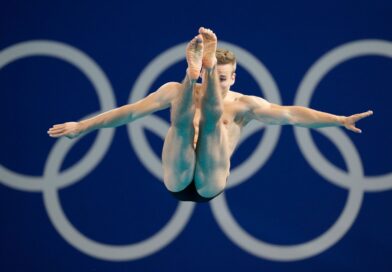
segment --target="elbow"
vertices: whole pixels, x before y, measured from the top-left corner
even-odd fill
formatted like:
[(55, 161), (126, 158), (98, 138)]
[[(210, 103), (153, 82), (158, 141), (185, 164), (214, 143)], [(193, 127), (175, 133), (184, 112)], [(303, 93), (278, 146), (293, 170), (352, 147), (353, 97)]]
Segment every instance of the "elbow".
[(293, 114), (292, 113), (290, 110), (285, 110), (287, 111), (284, 111), (281, 117), (281, 124), (284, 125), (298, 125), (300, 124), (300, 120)]
[(284, 119), (286, 120), (287, 124), (295, 126), (304, 127), (308, 127), (309, 125), (309, 120), (315, 118), (309, 116), (309, 113), (305, 112), (307, 109), (303, 107), (299, 106), (290, 106), (284, 113)]
[(300, 118), (293, 116), (292, 116), (287, 119), (287, 124), (290, 125), (300, 127), (309, 127), (309, 124), (305, 122)]
[(288, 117), (290, 118), (287, 118), (286, 124), (294, 126), (302, 126), (304, 125), (298, 118), (292, 117)]

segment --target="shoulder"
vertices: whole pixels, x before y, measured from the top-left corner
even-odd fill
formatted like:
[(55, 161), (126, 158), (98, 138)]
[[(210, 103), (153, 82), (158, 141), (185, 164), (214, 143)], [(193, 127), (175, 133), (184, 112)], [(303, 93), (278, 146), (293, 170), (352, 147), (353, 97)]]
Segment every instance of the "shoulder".
[(238, 92), (232, 91), (231, 90), (229, 91), (228, 92), (225, 98), (228, 102), (234, 102), (239, 101), (240, 97), (244, 95)]
[(178, 94), (181, 90), (181, 88), (182, 84), (177, 82), (169, 82), (160, 86), (155, 92), (151, 93), (147, 96), (147, 99), (152, 99), (157, 102), (162, 104), (166, 104), (171, 102)]
[(162, 94), (167, 95), (171, 95), (175, 94), (181, 90), (182, 84), (178, 82), (168, 82), (160, 86), (156, 92)]
[(168, 82), (164, 84), (157, 90), (166, 90), (171, 91), (181, 88), (182, 84), (178, 82)]
[(227, 94), (225, 100), (230, 103), (233, 103), (244, 110), (251, 110), (263, 108), (268, 108), (271, 104), (266, 100), (260, 97), (251, 95), (246, 95), (239, 92), (232, 91), (230, 90)]
[(270, 103), (266, 100), (260, 97), (251, 95), (241, 95), (238, 100), (245, 105), (250, 109), (269, 107), (270, 105)]

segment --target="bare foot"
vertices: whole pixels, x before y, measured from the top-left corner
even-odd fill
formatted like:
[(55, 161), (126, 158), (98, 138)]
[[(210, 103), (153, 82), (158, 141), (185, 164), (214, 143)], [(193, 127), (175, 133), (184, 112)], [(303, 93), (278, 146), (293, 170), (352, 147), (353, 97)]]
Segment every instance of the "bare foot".
[(216, 54), (217, 42), (217, 38), (215, 34), (212, 30), (204, 28), (205, 27), (200, 27), (199, 32), (202, 36), (203, 37), (204, 49), (203, 57), (202, 62), (203, 67), (209, 69), (213, 68), (216, 63)]
[(202, 35), (198, 35), (189, 42), (186, 49), (186, 57), (188, 65), (187, 73), (191, 80), (197, 80), (199, 77), (202, 65), (203, 49), (203, 39)]

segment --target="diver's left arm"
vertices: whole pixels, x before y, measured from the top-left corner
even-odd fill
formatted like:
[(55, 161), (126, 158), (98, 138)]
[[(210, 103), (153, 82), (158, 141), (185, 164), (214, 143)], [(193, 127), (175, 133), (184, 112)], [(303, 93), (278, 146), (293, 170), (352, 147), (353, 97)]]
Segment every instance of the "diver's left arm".
[(360, 120), (373, 114), (371, 110), (361, 113), (348, 116), (341, 116), (319, 111), (301, 106), (283, 106), (271, 103), (261, 98), (253, 96), (247, 96), (242, 99), (248, 107), (252, 118), (268, 124), (278, 124), (282, 125), (289, 124), (302, 127), (315, 128), (343, 126), (349, 130), (358, 133), (363, 132), (355, 126), (355, 123)]

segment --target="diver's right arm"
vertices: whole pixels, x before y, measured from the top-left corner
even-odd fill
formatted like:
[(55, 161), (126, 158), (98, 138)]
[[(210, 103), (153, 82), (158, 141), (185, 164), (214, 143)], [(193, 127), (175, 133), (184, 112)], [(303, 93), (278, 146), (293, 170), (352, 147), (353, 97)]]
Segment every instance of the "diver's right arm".
[(65, 122), (67, 123), (53, 125), (48, 131), (49, 136), (55, 138), (64, 136), (72, 139), (82, 134), (88, 133), (96, 129), (114, 127), (120, 126), (133, 121), (144, 116), (159, 110), (161, 110), (169, 107), (172, 101), (177, 96), (177, 92), (181, 91), (181, 84), (176, 82), (170, 82), (163, 85), (156, 91), (135, 103), (126, 105), (103, 113), (91, 118), (78, 122)]

